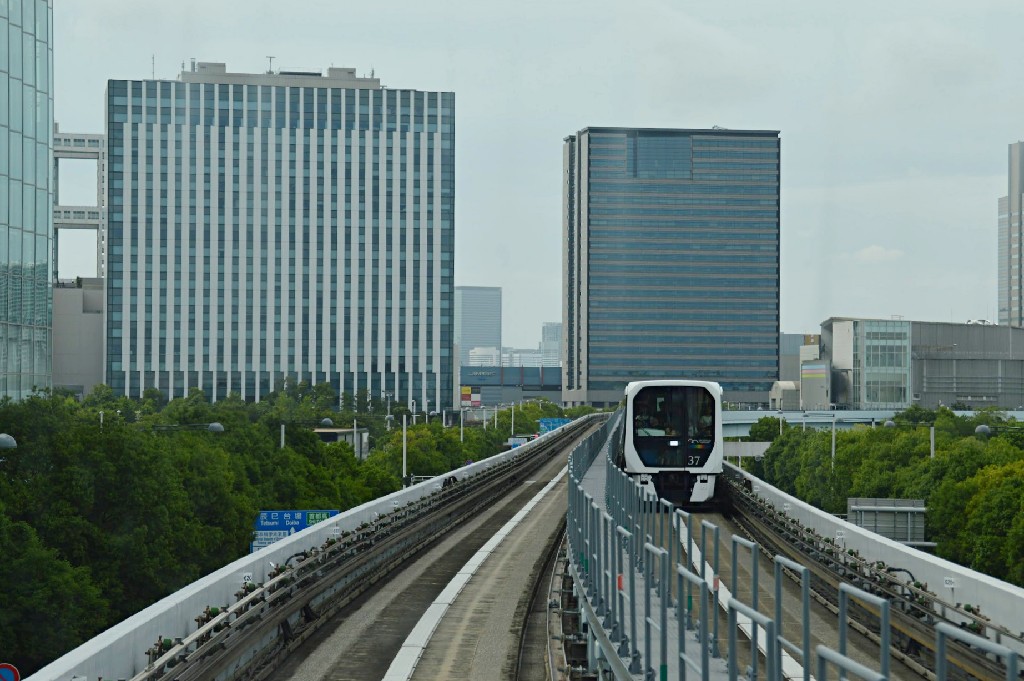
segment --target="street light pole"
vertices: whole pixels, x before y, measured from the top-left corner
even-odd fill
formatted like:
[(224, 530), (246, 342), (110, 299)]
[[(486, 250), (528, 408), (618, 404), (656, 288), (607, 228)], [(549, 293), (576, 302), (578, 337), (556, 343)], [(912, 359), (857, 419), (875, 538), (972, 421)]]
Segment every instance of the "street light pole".
[(403, 429), (402, 452), (402, 477), (403, 489), (406, 485), (407, 469), (407, 415), (403, 414)]
[(464, 442), (464, 416), (463, 418), (464, 411), (460, 409), (460, 442)]
[(831, 464), (833, 471), (834, 469), (836, 448), (836, 415), (833, 411), (832, 431), (831, 436)]
[(783, 433), (783, 412), (780, 408), (778, 412), (779, 426), (779, 435), (781, 436)]

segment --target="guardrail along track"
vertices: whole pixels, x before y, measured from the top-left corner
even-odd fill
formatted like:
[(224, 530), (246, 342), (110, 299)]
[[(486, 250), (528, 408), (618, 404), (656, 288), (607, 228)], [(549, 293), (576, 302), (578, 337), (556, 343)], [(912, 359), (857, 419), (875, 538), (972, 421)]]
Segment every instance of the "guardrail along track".
[[(844, 582), (890, 601), (891, 654), (927, 678), (935, 679), (935, 624), (949, 620), (941, 616), (946, 605), (924, 590), (899, 580), (887, 566), (866, 562), (853, 552), (842, 551), (832, 538), (825, 538), (763, 502), (742, 485), (730, 479), (729, 490), (734, 513), (732, 519), (768, 552), (783, 555), (806, 565), (811, 569), (813, 591), (818, 599), (832, 609), (838, 608), (838, 583)], [(1001, 661), (995, 661), (980, 651), (958, 643), (947, 647), (947, 672), (950, 679), (977, 679), (981, 681), (999, 681), (1005, 678), (1005, 668)], [(849, 613), (862, 632), (878, 644), (879, 622), (877, 609), (855, 602)]]
[(318, 547), (294, 556), (295, 564), (282, 566), (267, 583), (237, 594), (238, 602), (222, 610), (212, 609), (199, 618), (200, 629), (185, 639), (176, 640), (169, 646), (159, 641), (150, 652), (150, 666), (132, 681), (148, 681), (158, 679), (261, 679), (269, 676), (283, 659), (334, 615), (387, 576), (409, 558), (436, 542), (441, 536), (514, 487), (515, 482), (535, 471), (539, 466), (598, 423), (594, 420), (581, 420), (523, 450), (521, 455), (496, 463), (470, 478), (454, 483), (449, 479), (434, 493), (380, 517), (350, 533), (342, 534)]

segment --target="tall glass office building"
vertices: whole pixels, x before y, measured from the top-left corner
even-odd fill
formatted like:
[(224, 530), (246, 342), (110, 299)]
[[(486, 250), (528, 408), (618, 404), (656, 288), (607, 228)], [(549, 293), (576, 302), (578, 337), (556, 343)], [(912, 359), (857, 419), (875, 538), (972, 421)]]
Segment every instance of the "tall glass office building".
[(718, 381), (724, 388), (726, 401), (767, 404), (769, 390), (779, 374), (779, 339), (780, 139), (777, 131), (590, 128), (566, 138), (563, 150), (563, 326), (566, 352), (563, 370), (563, 400), (568, 404), (612, 404), (621, 400), (624, 385), (633, 379), (690, 378)]
[(152, 387), (174, 398), (197, 386), (214, 400), (233, 392), (254, 401), (292, 381), (326, 382), (353, 396), (363, 391), (421, 405), (452, 403), (452, 316), (454, 224), (454, 93), (382, 88), (378, 79), (357, 77), (353, 69), (257, 74), (228, 73), (223, 64), (199, 63), (173, 81), (109, 81), (107, 92), (108, 176), (107, 381), (116, 391), (135, 396)]
[(51, 272), (53, 186), (52, 172), (53, 97), (52, 0), (7, 0), (0, 3), (0, 395), (20, 399), (30, 394), (34, 388), (51, 386), (52, 277)]

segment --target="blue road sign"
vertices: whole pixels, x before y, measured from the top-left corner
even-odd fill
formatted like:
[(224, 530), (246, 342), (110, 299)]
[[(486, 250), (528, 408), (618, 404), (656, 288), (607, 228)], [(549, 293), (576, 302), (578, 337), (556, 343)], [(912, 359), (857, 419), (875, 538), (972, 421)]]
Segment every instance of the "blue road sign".
[(20, 681), (20, 674), (18, 670), (14, 665), (7, 663), (0, 663), (0, 681)]
[[(254, 552), (320, 522), (339, 514), (338, 510), (303, 510), (271, 511), (261, 511), (255, 522), (255, 529), (249, 552)], [(1, 678), (0, 681), (8, 681)]]
[(260, 531), (300, 531), (310, 526), (323, 521), (338, 514), (338, 510), (296, 510), (274, 511), (266, 510), (261, 511), (255, 522), (255, 530)]

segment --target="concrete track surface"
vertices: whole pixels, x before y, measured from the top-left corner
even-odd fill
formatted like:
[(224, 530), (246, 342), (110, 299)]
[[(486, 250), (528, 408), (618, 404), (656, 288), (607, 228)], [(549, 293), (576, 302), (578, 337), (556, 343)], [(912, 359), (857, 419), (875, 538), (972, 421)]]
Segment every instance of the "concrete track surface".
[[(296, 681), (375, 681), (383, 678), (396, 654), (424, 612), (457, 572), (507, 521), (564, 468), (567, 456), (558, 454), (502, 497), (482, 510), (473, 520), (445, 535), (438, 544), (408, 563), (398, 574), (354, 603), (346, 612), (307, 641), (275, 672), (275, 678)], [(518, 652), (518, 637), (536, 572), (565, 512), (566, 489), (564, 483), (557, 485), (492, 554), (466, 586), (435, 631), (434, 637), (422, 656), (414, 679), (507, 679)]]

